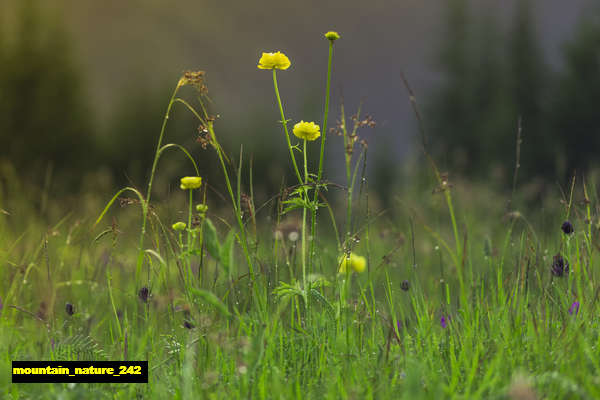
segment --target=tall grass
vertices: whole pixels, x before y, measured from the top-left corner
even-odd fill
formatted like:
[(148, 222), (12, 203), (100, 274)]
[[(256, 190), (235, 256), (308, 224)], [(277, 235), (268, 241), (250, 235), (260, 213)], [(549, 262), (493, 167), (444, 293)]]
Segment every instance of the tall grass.
[[(594, 176), (572, 181), (563, 197), (549, 198), (537, 209), (518, 208), (523, 198), (514, 188), (508, 211), (506, 197), (499, 192), (442, 175), (428, 153), (425, 132), (421, 131), (424, 154), (433, 180), (403, 188), (394, 200), (395, 210), (374, 209), (367, 178), (367, 143), (360, 135), (374, 122), (359, 109), (349, 122), (343, 105), (338, 123), (327, 137), (334, 40), (330, 39), (323, 115), (318, 146), (296, 126), (290, 135), (275, 71), (286, 64), (272, 64), (273, 85), (283, 130), (272, 134), (290, 156), (290, 166), (298, 182), (287, 183), (266, 203), (255, 206), (252, 164), (244, 161), (243, 150), (236, 162), (220, 144), (203, 72), (188, 72), (178, 81), (166, 110), (145, 192), (132, 186), (121, 189), (100, 209), (79, 208), (50, 226), (45, 226), (19, 186), (18, 175), (5, 168), (0, 211), (0, 253), (5, 266), (0, 273), (0, 347), (4, 356), (0, 368), (0, 389), (4, 398), (170, 398), (181, 399), (204, 398), (407, 398), (600, 398), (597, 248), (598, 206)], [(27, 385), (10, 383), (10, 359), (124, 359), (149, 361), (150, 377), (148, 385), (84, 384)], [(195, 161), (196, 151), (166, 141), (166, 127), (175, 105), (192, 112), (200, 126), (200, 142), (216, 152), (230, 203), (209, 207), (210, 192)], [(173, 177), (172, 185), (183, 188), (170, 202), (150, 201), (161, 154), (171, 148), (190, 161), (191, 181)], [(326, 154), (341, 153), (346, 182), (338, 184), (326, 180)], [(414, 178), (428, 177), (420, 163), (406, 172)], [(405, 81), (419, 124), (423, 126), (415, 95)], [(307, 163), (309, 151), (319, 151), (317, 168)], [(562, 233), (561, 224), (568, 219), (574, 226), (573, 233)], [(114, 209), (116, 204), (141, 208), (141, 213)], [(302, 163), (299, 169), (295, 153), (302, 153)]]

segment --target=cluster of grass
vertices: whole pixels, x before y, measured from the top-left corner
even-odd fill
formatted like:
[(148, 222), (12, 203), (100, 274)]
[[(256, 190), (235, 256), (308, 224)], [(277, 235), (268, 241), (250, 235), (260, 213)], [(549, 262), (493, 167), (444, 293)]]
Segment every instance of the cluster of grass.
[[(291, 62), (281, 53), (264, 53), (258, 66), (271, 71), (282, 124), (281, 140), (297, 179), (264, 204), (256, 205), (251, 186), (256, 173), (241, 151), (237, 161), (220, 146), (202, 72), (188, 72), (179, 80), (166, 112), (146, 190), (128, 186), (117, 193), (102, 210), (74, 211), (47, 227), (39, 217), (39, 209), (13, 193), (19, 177), (4, 167), (1, 216), (0, 325), (0, 385), (3, 398), (158, 398), (333, 398), (600, 398), (597, 251), (598, 200), (594, 183), (574, 181), (564, 194), (531, 211), (517, 211), (518, 191), (509, 200), (486, 188), (448, 180), (425, 153), (433, 180), (401, 192), (394, 200), (397, 210), (376, 210), (370, 203), (365, 171), (368, 147), (358, 134), (373, 122), (357, 113), (348, 121), (343, 108), (337, 126), (327, 131), (329, 94), (335, 33), (328, 32), (329, 56), (323, 124), (295, 123), (292, 140), (277, 83), (277, 70), (286, 70)], [(149, 360), (149, 384), (10, 384), (10, 360)], [(199, 120), (201, 145), (217, 153), (227, 190), (214, 204), (190, 151), (176, 144), (165, 144), (165, 129), (173, 106), (185, 107)], [(173, 179), (182, 190), (169, 201), (150, 202), (156, 169), (164, 152), (174, 150), (190, 160), (191, 177)], [(324, 179), (324, 150), (333, 151), (332, 131), (341, 136), (346, 182), (337, 185)], [(319, 152), (319, 164), (309, 168), (307, 151)], [(183, 87), (193, 88), (194, 101), (180, 97)]]

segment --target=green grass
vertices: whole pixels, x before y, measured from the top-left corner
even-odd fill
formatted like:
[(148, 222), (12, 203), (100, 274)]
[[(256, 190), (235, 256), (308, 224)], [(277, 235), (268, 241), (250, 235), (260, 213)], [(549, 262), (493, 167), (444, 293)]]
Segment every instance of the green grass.
[[(162, 399), (231, 398), (362, 399), (515, 398), (600, 398), (598, 287), (598, 201), (593, 179), (573, 182), (564, 195), (549, 196), (534, 207), (514, 208), (528, 199), (527, 187), (519, 185), (507, 211), (508, 198), (492, 187), (460, 181), (447, 182), (430, 158), (430, 178), (420, 165), (405, 168), (412, 184), (398, 189), (393, 209), (379, 210), (365, 178), (367, 146), (361, 146), (360, 132), (370, 124), (357, 113), (348, 127), (343, 109), (336, 130), (342, 138), (327, 138), (327, 154), (340, 151), (347, 182), (336, 184), (322, 180), (324, 146), (306, 141), (293, 143), (285, 121), (280, 138), (282, 150), (290, 153), (295, 180), (274, 197), (259, 204), (253, 193), (253, 181), (261, 178), (241, 152), (237, 160), (222, 149), (206, 98), (203, 76), (186, 74), (179, 82), (167, 109), (146, 193), (133, 187), (114, 195), (85, 189), (70, 211), (58, 201), (47, 201), (48, 192), (27, 188), (10, 166), (2, 166), (3, 181), (0, 222), (0, 295), (3, 305), (0, 317), (0, 391), (6, 399), (153, 398)], [(163, 141), (171, 107), (182, 106), (197, 116), (207, 145), (218, 155), (227, 193), (213, 199), (205, 184), (198, 190), (179, 190), (179, 176), (160, 180), (156, 172), (163, 150), (174, 149), (191, 161), (189, 173), (202, 175), (193, 162), (199, 152)], [(10, 360), (149, 360), (149, 384), (10, 384)], [(338, 273), (341, 260), (353, 253), (366, 257), (366, 271)], [(177, 190), (168, 200), (149, 201), (153, 184)], [(569, 274), (552, 275), (553, 258), (558, 252), (569, 262)], [(333, 48), (330, 41), (324, 116), (327, 120)], [(310, 173), (306, 152), (320, 153), (317, 173)], [(566, 236), (559, 229), (565, 219), (573, 222), (576, 232)], [(192, 100), (182, 99), (179, 88), (194, 86)], [(276, 97), (283, 122), (284, 110), (273, 69)], [(186, 222), (186, 231), (173, 230), (172, 223)], [(569, 312), (575, 300), (581, 304), (577, 313)], [(66, 302), (74, 305), (74, 315), (66, 313)], [(132, 200), (122, 200), (128, 191), (134, 194)], [(148, 299), (139, 290), (149, 288)]]

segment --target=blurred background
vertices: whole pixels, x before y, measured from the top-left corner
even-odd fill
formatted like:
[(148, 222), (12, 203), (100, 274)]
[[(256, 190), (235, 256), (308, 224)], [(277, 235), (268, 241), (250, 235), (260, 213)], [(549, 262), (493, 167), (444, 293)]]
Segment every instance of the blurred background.
[[(362, 103), (362, 115), (371, 115), (378, 125), (359, 133), (368, 143), (368, 184), (383, 206), (389, 206), (393, 191), (419, 177), (422, 156), (416, 120), (400, 75), (402, 70), (417, 96), (430, 148), (442, 171), (449, 171), (451, 179), (462, 177), (510, 191), (515, 163), (517, 120), (522, 119), (521, 165), (518, 182), (532, 185), (533, 198), (575, 174), (584, 174), (598, 166), (600, 143), (600, 5), (592, 0), (523, 0), (497, 1), (439, 0), (369, 1), (348, 0), (300, 2), (261, 0), (251, 2), (134, 0), (130, 1), (6, 0), (0, 1), (0, 179), (10, 178), (60, 198), (84, 191), (110, 191), (125, 184), (143, 188), (150, 170), (160, 126), (171, 93), (184, 70), (205, 70), (220, 142), (235, 159), (242, 143), (246, 160), (253, 158), (255, 192), (264, 199), (278, 192), (283, 176), (291, 172), (272, 87), (271, 74), (255, 68), (262, 51), (284, 51), (292, 61), (291, 68), (277, 74), (288, 119), (322, 121), (328, 44), (322, 33), (336, 29), (343, 37), (335, 43), (330, 128), (337, 121), (342, 97), (349, 118)], [(184, 109), (176, 107), (167, 130), (167, 142), (178, 142), (188, 147), (200, 162), (202, 175), (218, 189), (223, 181), (213, 150), (203, 150), (197, 142), (197, 125)], [(344, 183), (341, 138), (329, 136), (325, 178)], [(182, 156), (169, 154), (158, 168), (176, 190), (176, 177), (192, 172)], [(316, 156), (318, 145), (309, 150)]]

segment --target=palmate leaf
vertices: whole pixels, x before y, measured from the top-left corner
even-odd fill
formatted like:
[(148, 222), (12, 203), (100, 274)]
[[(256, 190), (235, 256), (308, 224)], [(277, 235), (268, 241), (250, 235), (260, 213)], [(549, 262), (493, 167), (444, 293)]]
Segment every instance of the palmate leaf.
[(285, 214), (296, 209), (309, 208), (307, 202), (304, 200), (298, 197), (294, 197), (294, 198), (284, 201), (283, 200), (283, 204), (287, 206), (283, 211), (282, 213)]
[(290, 300), (295, 296), (301, 297), (304, 301), (306, 296), (304, 291), (300, 287), (300, 283), (296, 282), (292, 285), (284, 282), (280, 282), (280, 285), (274, 289), (273, 293), (278, 299), (280, 301), (286, 302)]
[(101, 360), (105, 358), (105, 353), (93, 339), (89, 336), (76, 334), (62, 339), (55, 345), (53, 356), (55, 360)]

